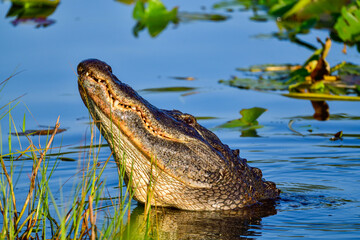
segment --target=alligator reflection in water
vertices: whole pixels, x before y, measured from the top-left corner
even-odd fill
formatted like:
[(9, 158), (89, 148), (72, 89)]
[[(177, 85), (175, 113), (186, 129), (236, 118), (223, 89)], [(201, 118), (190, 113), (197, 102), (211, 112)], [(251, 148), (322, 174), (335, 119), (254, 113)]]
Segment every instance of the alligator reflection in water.
[(168, 240), (191, 239), (195, 240), (200, 239), (242, 239), (248, 236), (259, 236), (261, 233), (261, 221), (263, 217), (274, 215), (277, 213), (274, 202), (272, 201), (262, 204), (258, 204), (251, 207), (242, 209), (239, 211), (227, 211), (221, 212), (207, 211), (203, 212), (191, 211), (184, 211), (167, 208), (152, 208), (150, 215), (150, 220), (154, 229), (150, 229), (146, 235), (144, 210), (142, 206), (135, 208), (130, 218), (130, 222), (127, 227), (127, 232), (124, 233), (125, 239), (164, 239)]

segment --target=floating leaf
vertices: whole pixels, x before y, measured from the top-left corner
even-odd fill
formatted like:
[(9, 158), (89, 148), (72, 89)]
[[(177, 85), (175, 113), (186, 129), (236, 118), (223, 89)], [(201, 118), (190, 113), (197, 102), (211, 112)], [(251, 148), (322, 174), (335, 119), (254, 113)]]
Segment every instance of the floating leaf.
[(219, 83), (222, 83), (230, 86), (239, 88), (244, 89), (265, 90), (286, 90), (288, 87), (288, 85), (282, 82), (271, 79), (264, 79), (262, 78), (258, 79), (244, 78), (234, 77), (230, 80), (219, 80)]
[[(12, 135), (18, 136), (22, 136), (37, 135), (51, 135), (54, 131), (54, 129), (46, 129), (44, 130), (28, 130), (21, 132), (12, 133)], [(66, 129), (62, 129), (58, 128), (56, 134), (66, 131)]]
[(148, 0), (146, 8), (144, 3), (138, 0), (135, 5), (133, 12), (133, 18), (139, 22), (136, 25), (133, 30), (135, 36), (137, 36), (139, 31), (143, 30), (145, 27), (148, 29), (150, 36), (154, 37), (158, 35), (162, 31), (164, 30), (170, 21), (174, 23), (178, 22), (178, 13), (177, 8), (174, 8), (170, 11), (167, 10), (163, 3), (159, 0)]
[(265, 112), (268, 110), (263, 108), (257, 107), (252, 107), (254, 108), (246, 109), (242, 109), (240, 112), (240, 113), (242, 116), (242, 118), (241, 119), (249, 124), (253, 124), (256, 120), (258, 118)]
[(199, 120), (209, 120), (218, 119), (218, 117), (206, 116), (196, 116), (196, 119)]
[(60, 1), (61, 0), (12, 0), (12, 5), (7, 14), (6, 17), (15, 17), (17, 18), (11, 22), (15, 26), (21, 23), (34, 23), (38, 27), (46, 27), (56, 22), (46, 18), (51, 15), (56, 9)]
[(240, 112), (242, 118), (229, 121), (219, 126), (221, 128), (233, 128), (238, 127), (246, 129), (252, 129), (261, 128), (264, 126), (259, 125), (257, 120), (256, 119), (260, 117), (267, 109), (256, 107), (248, 109), (242, 109)]
[(140, 90), (140, 91), (149, 92), (184, 92), (196, 90), (198, 88), (190, 87), (163, 87), (161, 88), (149, 88)]
[(184, 77), (178, 76), (174, 76), (172, 77), (168, 77), (176, 80), (184, 80), (189, 81), (193, 81), (196, 79), (193, 77)]
[(286, 94), (282, 94), (282, 95), (287, 97), (294, 98), (309, 100), (322, 101), (330, 100), (339, 101), (360, 101), (360, 97), (356, 96), (340, 96), (327, 94), (313, 93), (291, 93), (293, 92)]
[(182, 12), (178, 14), (179, 19), (183, 22), (196, 21), (224, 21), (228, 19), (230, 17), (218, 14), (197, 13), (190, 13)]

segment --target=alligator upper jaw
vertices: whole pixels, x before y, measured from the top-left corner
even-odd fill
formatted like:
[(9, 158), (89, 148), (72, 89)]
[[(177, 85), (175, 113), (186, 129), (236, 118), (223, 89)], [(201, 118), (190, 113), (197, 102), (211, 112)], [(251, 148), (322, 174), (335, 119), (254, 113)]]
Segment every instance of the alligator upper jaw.
[(143, 121), (136, 128), (143, 128), (158, 138), (167, 139), (178, 142), (186, 142), (187, 136), (174, 127), (178, 123), (173, 123), (174, 119), (158, 109), (149, 103), (135, 92), (132, 88), (118, 80), (116, 76), (112, 74), (110, 67), (105, 63), (95, 59), (92, 59), (81, 62), (78, 67), (79, 79), (79, 90), (82, 98), (85, 104), (89, 104), (89, 100), (93, 104), (97, 105), (101, 110), (104, 113), (116, 123), (121, 130), (131, 137), (131, 132), (135, 129), (126, 129), (130, 122), (127, 118), (132, 118), (136, 116)]

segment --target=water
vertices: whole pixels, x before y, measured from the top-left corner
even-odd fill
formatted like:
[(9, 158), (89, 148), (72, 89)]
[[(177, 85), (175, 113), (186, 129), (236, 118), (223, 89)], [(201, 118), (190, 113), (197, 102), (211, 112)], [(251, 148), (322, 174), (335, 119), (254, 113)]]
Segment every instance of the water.
[[(242, 237), (257, 239), (291, 238), (350, 239), (360, 238), (360, 194), (358, 190), (360, 180), (360, 133), (359, 120), (349, 118), (333, 119), (323, 122), (312, 119), (313, 110), (309, 101), (285, 98), (276, 93), (269, 93), (241, 90), (218, 84), (218, 80), (238, 74), (234, 68), (266, 63), (302, 63), (312, 52), (290, 42), (254, 37), (278, 31), (274, 22), (258, 23), (248, 20), (252, 13), (215, 11), (210, 8), (216, 1), (179, 2), (165, 1), (167, 8), (180, 5), (180, 11), (193, 12), (219, 13), (229, 15), (231, 19), (221, 22), (197, 21), (170, 26), (156, 38), (151, 38), (145, 30), (136, 38), (131, 34), (135, 22), (132, 17), (132, 7), (115, 1), (79, 1), (63, 1), (49, 18), (55, 20), (54, 24), (45, 28), (36, 28), (32, 25), (11, 25), (12, 18), (3, 18), (0, 22), (2, 36), (0, 40), (1, 64), (0, 80), (5, 79), (14, 72), (21, 72), (10, 81), (1, 93), (1, 106), (19, 96), (26, 94), (12, 113), (16, 126), (20, 127), (25, 113), (26, 117), (26, 129), (37, 129), (38, 125), (53, 126), (59, 114), (61, 126), (68, 130), (56, 137), (56, 145), (63, 145), (64, 156), (75, 159), (74, 162), (60, 161), (52, 182), (56, 199), (65, 198), (72, 189), (71, 180), (76, 178), (76, 174), (83, 163), (82, 156), (73, 148), (88, 143), (89, 123), (88, 112), (78, 94), (75, 70), (79, 61), (88, 58), (99, 58), (110, 64), (117, 76), (137, 90), (149, 88), (182, 86), (196, 88), (196, 94), (185, 96), (177, 92), (158, 93), (140, 92), (146, 99), (160, 108), (177, 109), (198, 116), (212, 116), (218, 119), (199, 121), (205, 126), (214, 130), (219, 137), (233, 148), (240, 148), (241, 156), (247, 158), (251, 165), (261, 168), (266, 179), (276, 182), (282, 191), (281, 199), (277, 201), (275, 206), (252, 210), (242, 215), (225, 216), (221, 213), (193, 213), (169, 210), (163, 213), (161, 229), (167, 237), (171, 236), (175, 239), (238, 239)], [(241, 109), (255, 106), (269, 109), (258, 120), (265, 127), (257, 130), (258, 137), (239, 137), (243, 134), (238, 130), (222, 130), (215, 127), (229, 120), (238, 118)], [(353, 48), (349, 48), (346, 57), (341, 52), (342, 44), (334, 43), (327, 61), (334, 64), (344, 60), (360, 65), (359, 53)], [(331, 114), (346, 114), (350, 116), (360, 116), (359, 102), (329, 102)], [(116, 194), (118, 185), (115, 166), (112, 162), (106, 170), (107, 186), (111, 194)], [(24, 181), (19, 181), (17, 191), (27, 191), (27, 175), (31, 170), (31, 161), (22, 161), (16, 170), (24, 173)], [(300, 38), (318, 46), (315, 37), (326, 38), (326, 31), (313, 30)], [(7, 118), (0, 121), (4, 154), (7, 150)], [(5, 16), (11, 4), (7, 1), (0, 4), (0, 16)], [(341, 129), (344, 133), (344, 140), (330, 141), (330, 137)], [(172, 76), (193, 76), (197, 81), (173, 80)], [(109, 148), (102, 148), (99, 159), (105, 160), (110, 154)], [(132, 218), (141, 218), (141, 211), (134, 209)], [(293, 132), (288, 126), (290, 119), (296, 121), (292, 124)], [(173, 228), (168, 228), (169, 222), (174, 221)], [(67, 181), (62, 190), (56, 191)], [(187, 221), (175, 221), (178, 219), (190, 219)], [(39, 139), (33, 136), (35, 143)]]

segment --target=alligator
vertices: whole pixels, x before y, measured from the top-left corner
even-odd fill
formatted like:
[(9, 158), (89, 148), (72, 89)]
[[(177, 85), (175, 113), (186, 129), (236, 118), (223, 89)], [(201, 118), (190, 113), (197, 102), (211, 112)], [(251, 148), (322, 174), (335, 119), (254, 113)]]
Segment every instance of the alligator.
[(264, 180), (260, 169), (248, 165), (247, 160), (239, 156), (239, 149), (231, 150), (228, 145), (222, 143), (216, 135), (199, 124), (194, 116), (175, 110), (164, 110), (156, 107), (143, 98), (133, 89), (128, 85), (122, 82), (113, 74), (110, 66), (104, 62), (96, 59), (89, 59), (81, 62), (77, 67), (79, 92), (95, 123), (109, 144), (116, 161), (124, 166), (126, 174), (125, 182), (129, 186), (135, 200), (142, 203), (147, 202), (154, 206), (162, 206), (194, 211), (237, 210), (270, 199), (275, 199), (279, 197), (280, 191), (273, 182)]

